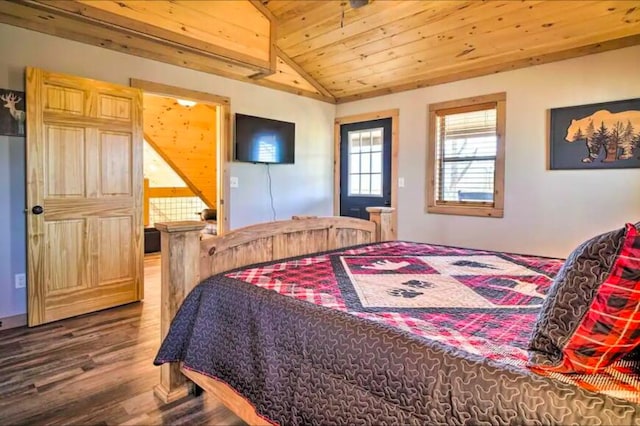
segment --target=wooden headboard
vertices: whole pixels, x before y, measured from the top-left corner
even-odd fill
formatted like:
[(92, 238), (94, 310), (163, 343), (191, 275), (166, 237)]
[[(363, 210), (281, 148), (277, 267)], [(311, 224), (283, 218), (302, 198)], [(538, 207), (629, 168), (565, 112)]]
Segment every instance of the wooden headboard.
[[(318, 217), (302, 216), (287, 220), (253, 225), (231, 231), (216, 237), (200, 240), (200, 231), (206, 226), (202, 221), (156, 223), (155, 227), (161, 232), (161, 337), (165, 338), (171, 322), (188, 293), (201, 281), (213, 275), (252, 264), (346, 247), (359, 244), (396, 239), (392, 223), (392, 208), (382, 207), (369, 207), (370, 221), (345, 217)], [(161, 382), (155, 389), (155, 394), (165, 402), (170, 402), (187, 395), (186, 380), (176, 364), (162, 364), (161, 369)]]
[(201, 242), (200, 259), (200, 279), (222, 272), (247, 265), (329, 250), (376, 241), (375, 231), (376, 227), (374, 222), (344, 217), (329, 218), (296, 218), (289, 220), (254, 225), (231, 232), (217, 238), (206, 239)]

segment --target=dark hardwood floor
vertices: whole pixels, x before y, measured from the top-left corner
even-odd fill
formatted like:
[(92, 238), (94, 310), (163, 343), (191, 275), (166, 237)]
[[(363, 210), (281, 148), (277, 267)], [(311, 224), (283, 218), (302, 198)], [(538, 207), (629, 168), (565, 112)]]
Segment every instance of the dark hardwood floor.
[(160, 256), (152, 255), (145, 258), (145, 301), (32, 328), (23, 327), (0, 332), (0, 425), (136, 425), (179, 424), (244, 425), (242, 421), (213, 397), (205, 393), (198, 397), (190, 396), (180, 401), (165, 405), (155, 398), (152, 389), (159, 380), (159, 368), (151, 364), (160, 343)]

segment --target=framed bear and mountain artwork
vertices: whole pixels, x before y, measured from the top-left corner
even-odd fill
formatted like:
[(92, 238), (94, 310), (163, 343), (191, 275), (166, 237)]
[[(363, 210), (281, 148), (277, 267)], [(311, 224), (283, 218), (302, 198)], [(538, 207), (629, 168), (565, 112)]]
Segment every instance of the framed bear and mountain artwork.
[(617, 168), (640, 168), (640, 98), (619, 101), (550, 109), (550, 169), (594, 169)]
[(25, 120), (26, 116), (25, 111), (25, 93), (23, 92), (4, 89), (0, 89), (0, 135), (25, 137)]

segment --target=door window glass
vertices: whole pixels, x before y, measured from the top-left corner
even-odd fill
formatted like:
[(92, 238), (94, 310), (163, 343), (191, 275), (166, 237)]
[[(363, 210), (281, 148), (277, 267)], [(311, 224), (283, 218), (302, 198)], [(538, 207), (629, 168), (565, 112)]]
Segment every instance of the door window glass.
[(383, 165), (382, 145), (383, 137), (383, 128), (375, 128), (348, 132), (349, 150), (348, 154), (349, 158), (348, 165), (348, 180), (349, 196), (378, 196), (382, 197)]

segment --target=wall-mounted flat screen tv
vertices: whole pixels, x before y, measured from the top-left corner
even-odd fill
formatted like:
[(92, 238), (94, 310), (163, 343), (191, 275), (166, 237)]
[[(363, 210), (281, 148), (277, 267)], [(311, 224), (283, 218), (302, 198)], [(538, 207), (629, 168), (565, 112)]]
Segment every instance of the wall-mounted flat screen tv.
[(243, 162), (262, 163), (290, 164), (294, 163), (295, 127), (295, 123), (281, 121), (235, 113), (235, 160)]

